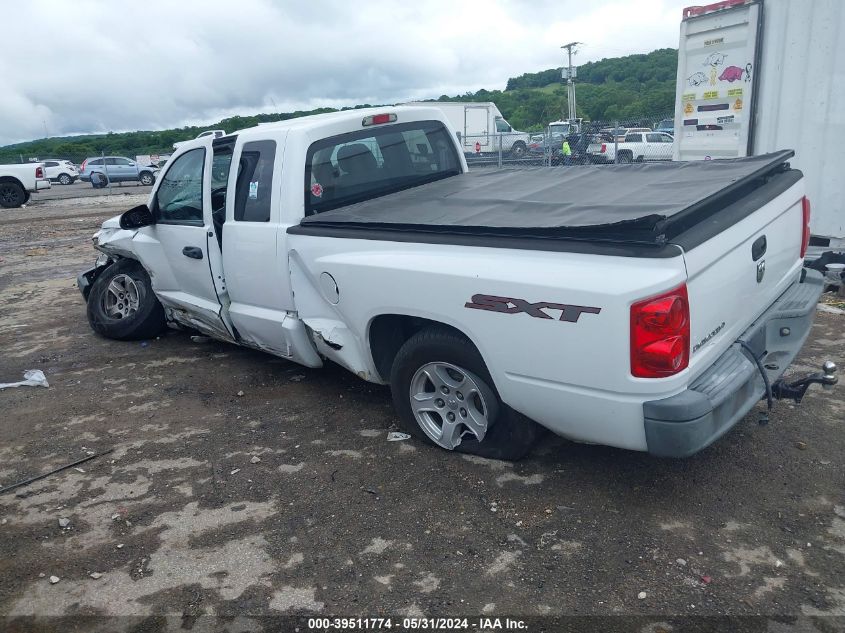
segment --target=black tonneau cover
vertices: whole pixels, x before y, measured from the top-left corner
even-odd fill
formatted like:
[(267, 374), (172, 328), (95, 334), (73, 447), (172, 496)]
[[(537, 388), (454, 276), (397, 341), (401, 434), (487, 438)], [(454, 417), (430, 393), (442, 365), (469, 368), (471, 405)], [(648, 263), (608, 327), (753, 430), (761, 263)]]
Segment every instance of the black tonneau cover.
[(689, 162), (675, 162), (598, 166), (572, 166), (556, 168), (522, 168), (476, 171), (306, 217), (300, 226), (313, 229), (326, 228), (415, 231), (432, 233), (578, 239), (597, 239), (605, 241), (659, 245), (666, 241), (666, 234), (673, 222), (688, 224), (691, 216), (728, 203), (741, 189), (753, 186), (758, 179), (777, 171), (795, 153), (785, 150), (755, 157)]

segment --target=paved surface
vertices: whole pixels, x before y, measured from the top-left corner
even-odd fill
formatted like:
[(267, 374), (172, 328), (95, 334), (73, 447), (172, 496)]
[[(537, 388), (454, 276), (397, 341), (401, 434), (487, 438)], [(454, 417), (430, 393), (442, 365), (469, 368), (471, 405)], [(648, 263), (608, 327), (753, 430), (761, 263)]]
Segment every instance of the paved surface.
[[(0, 615), (170, 614), (185, 619), (205, 614), (474, 615), (645, 615), (652, 622), (689, 614), (758, 614), (785, 617), (775, 630), (799, 630), (793, 616), (845, 615), (845, 403), (842, 390), (812, 392), (799, 409), (780, 402), (766, 428), (752, 414), (715, 446), (686, 461), (665, 461), (634, 453), (546, 438), (528, 458), (515, 464), (462, 457), (410, 441), (386, 442), (395, 421), (387, 389), (366, 384), (341, 369), (309, 370), (260, 353), (219, 343), (196, 344), (184, 333), (171, 333), (143, 344), (109, 341), (92, 334), (73, 278), (94, 259), (89, 238), (101, 220), (137, 203), (130, 195), (118, 202), (72, 200), (8, 212), (0, 221), (0, 381), (18, 381), (25, 369), (43, 369), (51, 386), (0, 390), (0, 486), (109, 448), (114, 452), (0, 497)], [(845, 359), (844, 316), (820, 313), (796, 370), (815, 369), (824, 358)], [(836, 620), (799, 620), (812, 631), (831, 631)]]

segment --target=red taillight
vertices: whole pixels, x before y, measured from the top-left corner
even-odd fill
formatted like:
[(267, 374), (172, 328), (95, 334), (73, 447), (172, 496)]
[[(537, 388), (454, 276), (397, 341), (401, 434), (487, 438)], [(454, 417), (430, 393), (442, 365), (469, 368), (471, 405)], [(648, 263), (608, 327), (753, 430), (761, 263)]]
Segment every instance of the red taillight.
[(600, 153), (606, 153), (606, 144), (604, 143), (602, 143)]
[(802, 199), (802, 239), (800, 252), (800, 256), (802, 259), (805, 257), (810, 238), (810, 230), (811, 208), (810, 201), (805, 195)]
[(685, 369), (689, 365), (690, 332), (689, 303), (687, 289), (685, 284), (663, 294), (633, 303), (631, 308), (631, 372), (634, 377), (653, 378), (671, 376)]
[(80, 167), (80, 171), (84, 171), (86, 167), (87, 161), (87, 159), (85, 159), (82, 163)]
[(39, 166), (35, 168), (35, 174), (36, 178), (44, 178), (44, 172), (43, 167)]

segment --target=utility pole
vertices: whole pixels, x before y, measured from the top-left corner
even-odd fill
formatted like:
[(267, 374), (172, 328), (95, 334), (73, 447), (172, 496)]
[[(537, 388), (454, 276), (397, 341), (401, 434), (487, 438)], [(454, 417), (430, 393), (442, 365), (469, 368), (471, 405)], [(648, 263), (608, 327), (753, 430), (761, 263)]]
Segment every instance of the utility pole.
[(574, 124), (577, 117), (577, 111), (575, 95), (575, 84), (574, 80), (576, 76), (576, 70), (573, 66), (572, 61), (573, 52), (578, 52), (572, 50), (582, 42), (572, 42), (560, 47), (566, 49), (568, 54), (568, 68), (563, 71), (562, 78), (566, 78), (567, 82), (567, 91), (569, 120), (570, 124)]

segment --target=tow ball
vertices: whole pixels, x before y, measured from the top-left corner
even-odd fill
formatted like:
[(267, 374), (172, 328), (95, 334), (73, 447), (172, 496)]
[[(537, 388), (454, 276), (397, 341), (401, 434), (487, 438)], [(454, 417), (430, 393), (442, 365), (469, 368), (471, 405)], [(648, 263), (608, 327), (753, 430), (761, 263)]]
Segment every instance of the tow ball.
[(838, 382), (837, 369), (837, 365), (831, 361), (825, 361), (822, 366), (822, 370), (799, 379), (787, 382), (782, 379), (777, 380), (771, 387), (773, 397), (779, 399), (792, 399), (796, 403), (800, 403), (811, 384), (821, 384), (825, 389), (829, 389)]

